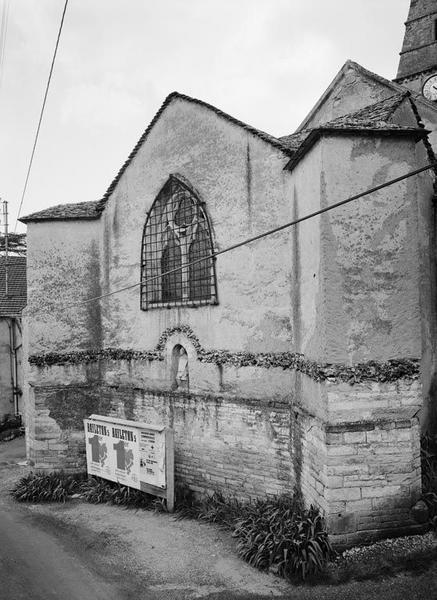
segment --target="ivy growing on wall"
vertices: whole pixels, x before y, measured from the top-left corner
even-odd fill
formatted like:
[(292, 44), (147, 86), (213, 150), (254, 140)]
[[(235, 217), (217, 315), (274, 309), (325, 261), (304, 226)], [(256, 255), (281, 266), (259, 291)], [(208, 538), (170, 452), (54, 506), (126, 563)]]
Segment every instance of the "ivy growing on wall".
[(269, 368), (279, 367), (285, 370), (294, 370), (304, 374), (316, 381), (346, 382), (352, 384), (367, 381), (392, 382), (402, 379), (417, 379), (419, 375), (419, 360), (407, 358), (403, 359), (392, 359), (384, 362), (370, 361), (353, 365), (321, 363), (305, 358), (304, 354), (289, 352), (263, 352), (259, 353), (245, 352), (232, 352), (225, 350), (208, 350), (202, 347), (199, 340), (192, 330), (187, 324), (165, 329), (153, 351), (139, 351), (126, 349), (108, 348), (86, 351), (77, 351), (66, 353), (49, 353), (29, 356), (29, 363), (41, 367), (55, 365), (78, 364), (88, 363), (103, 359), (120, 360), (163, 360), (163, 353), (167, 340), (176, 333), (181, 333), (191, 341), (197, 353), (197, 357), (200, 362), (211, 363), (218, 365), (230, 365), (238, 368), (250, 366), (254, 367)]

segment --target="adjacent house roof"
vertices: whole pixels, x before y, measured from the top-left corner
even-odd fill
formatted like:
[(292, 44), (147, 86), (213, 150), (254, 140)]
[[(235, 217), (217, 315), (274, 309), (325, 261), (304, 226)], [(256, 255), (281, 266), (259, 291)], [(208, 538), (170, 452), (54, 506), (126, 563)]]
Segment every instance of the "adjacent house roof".
[(0, 317), (19, 317), (27, 302), (26, 262), (26, 257), (22, 256), (16, 256), (10, 255), (7, 260), (8, 282), (8, 292), (6, 295), (6, 260), (5, 256), (0, 256)]
[(83, 219), (87, 220), (99, 218), (102, 211), (103, 211), (105, 203), (101, 201), (87, 201), (89, 202), (75, 203), (71, 204), (57, 205), (23, 217), (18, 220), (24, 223), (39, 221), (60, 220), (74, 220)]

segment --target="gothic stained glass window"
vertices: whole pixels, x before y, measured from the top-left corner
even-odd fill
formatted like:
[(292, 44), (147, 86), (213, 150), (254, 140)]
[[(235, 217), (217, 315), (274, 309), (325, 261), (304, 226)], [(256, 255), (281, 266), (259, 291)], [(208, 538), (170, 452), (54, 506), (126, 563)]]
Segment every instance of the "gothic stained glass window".
[(210, 225), (204, 206), (190, 186), (175, 176), (171, 176), (155, 200), (149, 213), (144, 228), (142, 246), (141, 269), (141, 308), (145, 310), (157, 307), (186, 306), (194, 306), (217, 303), (216, 282), (214, 260), (210, 257), (213, 251)]

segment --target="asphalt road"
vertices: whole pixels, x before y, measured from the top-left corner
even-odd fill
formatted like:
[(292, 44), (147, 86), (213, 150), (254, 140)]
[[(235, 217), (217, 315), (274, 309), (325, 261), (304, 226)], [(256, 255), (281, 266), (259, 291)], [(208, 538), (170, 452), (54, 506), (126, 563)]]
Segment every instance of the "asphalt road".
[[(282, 593), (265, 595), (215, 587), (198, 580), (199, 572), (183, 578), (180, 573), (175, 579), (171, 566), (182, 557), (176, 555), (178, 545), (173, 542), (160, 549), (152, 535), (162, 537), (167, 526), (166, 540), (171, 535), (188, 535), (184, 528), (147, 513), (138, 515), (142, 528), (147, 526), (147, 534), (141, 543), (149, 549), (138, 564), (131, 564), (132, 556), (124, 549), (123, 540), (111, 534), (105, 537), (105, 533), (122, 512), (102, 507), (94, 507), (91, 514), (105, 525), (99, 531), (90, 531), (91, 520), (79, 520), (73, 524), (61, 518), (63, 509), (57, 511), (48, 504), (43, 511), (13, 502), (8, 491), (20, 472), (15, 462), (24, 456), (23, 441), (15, 440), (8, 443), (0, 443), (0, 600), (191, 600), (195, 598), (205, 600), (364, 600), (376, 598), (387, 600), (437, 600), (437, 569), (435, 563), (429, 565), (424, 572), (405, 572), (375, 580), (355, 581), (336, 586), (291, 586)], [(203, 555), (214, 551), (200, 539), (196, 550), (200, 563)], [(158, 582), (153, 580), (154, 570), (163, 571), (158, 567), (166, 559), (169, 571), (165, 570)], [(121, 532), (131, 535), (127, 525), (123, 520)]]
[(55, 531), (49, 521), (45, 522), (30, 512), (25, 507), (12, 502), (5, 486), (12, 465), (25, 458), (23, 439), (0, 444), (0, 476), (2, 480), (0, 503), (0, 600), (129, 600), (137, 597), (130, 582), (115, 573), (105, 573), (91, 560), (84, 544), (80, 545), (67, 535), (61, 535)]
[(0, 600), (118, 600), (129, 597), (118, 587), (107, 583), (98, 574), (94, 573), (77, 557), (65, 550), (55, 537), (37, 527), (22, 515), (11, 511), (0, 510)]

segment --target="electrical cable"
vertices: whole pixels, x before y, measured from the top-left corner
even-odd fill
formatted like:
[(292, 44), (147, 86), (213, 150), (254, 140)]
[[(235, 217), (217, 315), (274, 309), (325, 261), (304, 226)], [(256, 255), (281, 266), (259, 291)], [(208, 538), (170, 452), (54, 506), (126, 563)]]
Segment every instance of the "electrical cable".
[(274, 234), (339, 207), (390, 186), (411, 177), (433, 168), (437, 168), (437, 163), (432, 163), (362, 192), (314, 212), (252, 237), (246, 239), (222, 250), (214, 252), (207, 256), (200, 258), (185, 265), (177, 267), (143, 281), (138, 282), (110, 292), (61, 307), (60, 310), (82, 305), (108, 297), (134, 288), (156, 280), (166, 275), (171, 274), (199, 263), (216, 257), (258, 240)]
[(33, 161), (42, 121), (44, 112), (49, 89), (53, 71), (58, 48), (68, 2), (68, 0), (65, 0), (65, 2), (58, 33), (48, 78), (37, 128), (32, 150), (28, 168), (24, 186), (15, 223), (14, 234), (16, 230), (26, 192)]
[(2, 86), (4, 66), (5, 52), (8, 24), (9, 10), (10, 4), (10, 0), (4, 0), (2, 9), (2, 13), (0, 31), (0, 90)]

